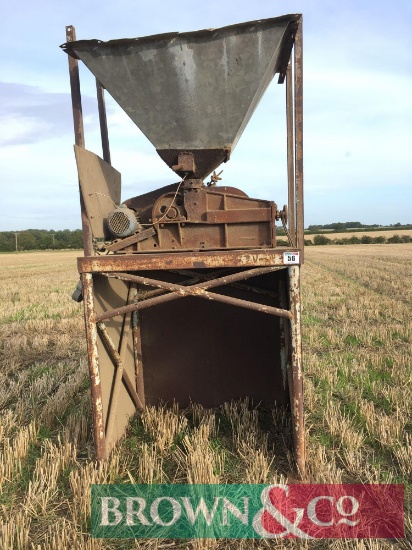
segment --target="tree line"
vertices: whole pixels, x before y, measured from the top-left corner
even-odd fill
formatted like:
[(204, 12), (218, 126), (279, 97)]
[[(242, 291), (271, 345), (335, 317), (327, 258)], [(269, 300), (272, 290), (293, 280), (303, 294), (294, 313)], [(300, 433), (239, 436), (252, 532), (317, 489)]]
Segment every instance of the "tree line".
[(350, 221), (348, 222), (340, 222), (321, 225), (309, 225), (305, 232), (306, 234), (314, 233), (318, 233), (327, 230), (331, 232), (360, 231), (367, 229), (367, 230), (372, 231), (379, 231), (387, 229), (412, 229), (412, 224), (405, 224), (397, 223), (384, 226), (376, 224), (369, 225), (363, 224), (357, 221)]
[(329, 238), (324, 235), (315, 235), (313, 241), (313, 242), (305, 240), (305, 244), (322, 245), (337, 244), (341, 245), (350, 244), (387, 244), (408, 243), (412, 242), (412, 237), (409, 235), (400, 235), (396, 234), (388, 237), (381, 235), (374, 237), (368, 235), (364, 235), (360, 237), (353, 235), (347, 238), (343, 238), (337, 239)]
[[(305, 246), (320, 245), (331, 245), (335, 244), (339, 245), (362, 244), (383, 244), (412, 243), (412, 236), (408, 235), (400, 235), (396, 234), (388, 238), (381, 235), (374, 237), (368, 235), (364, 235), (360, 237), (353, 235), (347, 238), (329, 238), (322, 234), (314, 235), (313, 241), (309, 239), (304, 239)], [(277, 246), (288, 246), (288, 241), (281, 239), (277, 239)]]
[(0, 232), (0, 252), (11, 252), (16, 251), (16, 244), (18, 251), (35, 250), (70, 249), (83, 249), (82, 238), (82, 232), (80, 229), (74, 230), (64, 229), (66, 230), (49, 230), (29, 229), (15, 232), (10, 231)]
[[(82, 232), (80, 229), (72, 230), (67, 229), (58, 231), (50, 230), (29, 229), (16, 232), (8, 231), (4, 232), (0, 232), (0, 252), (11, 252), (16, 251), (16, 243), (18, 251), (35, 250), (72, 249), (83, 249)], [(397, 235), (387, 238), (381, 235), (374, 237), (367, 235), (360, 237), (353, 235), (348, 238), (339, 239), (329, 238), (324, 235), (315, 235), (313, 243), (310, 239), (305, 239), (305, 245), (348, 244), (376, 244), (393, 243), (412, 242), (412, 237), (408, 235)], [(316, 227), (322, 229), (331, 229), (331, 226), (338, 226), (342, 225), (341, 223), (318, 226), (309, 226), (308, 229)], [(389, 227), (401, 229), (408, 229), (412, 228), (412, 224), (402, 227), (400, 223)], [(365, 226), (361, 224), (360, 230), (366, 228), (371, 231), (371, 228), (382, 229), (380, 226)], [(277, 235), (283, 237), (285, 234), (282, 228), (277, 228)], [(280, 240), (279, 245), (287, 244), (287, 242)], [(316, 233), (313, 229), (304, 233)], [(344, 222), (348, 224), (361, 223), (359, 222)], [(342, 227), (338, 230), (342, 231)]]

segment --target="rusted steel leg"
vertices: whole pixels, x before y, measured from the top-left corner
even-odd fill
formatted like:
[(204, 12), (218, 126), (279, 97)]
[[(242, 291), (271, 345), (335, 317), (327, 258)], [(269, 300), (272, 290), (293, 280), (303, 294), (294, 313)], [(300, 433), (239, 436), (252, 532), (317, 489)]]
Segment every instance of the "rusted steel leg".
[(288, 267), (289, 275), (289, 288), (290, 306), (293, 317), (290, 323), (291, 329), (291, 354), (292, 386), (292, 393), (293, 399), (291, 403), (293, 428), (294, 443), (298, 470), (301, 476), (305, 477), (306, 461), (305, 434), (304, 423), (303, 398), (303, 380), (302, 357), (301, 320), (300, 274), (300, 266), (296, 265)]
[(93, 419), (93, 429), (97, 459), (102, 460), (107, 458), (107, 453), (105, 437), (102, 396), (101, 384), (98, 360), (97, 337), (97, 331), (94, 314), (93, 280), (91, 274), (87, 273), (81, 275), (83, 286), (84, 306), (85, 324), (87, 341), (90, 383), (91, 387), (91, 395)]
[[(68, 56), (69, 70), (72, 104), (73, 117), (75, 140), (77, 146), (85, 147), (83, 120), (79, 73), (78, 64), (78, 60)], [(82, 193), (79, 182), (80, 199), (84, 255), (89, 256), (93, 255), (93, 249), (91, 225), (87, 214)], [(72, 42), (76, 40), (75, 28), (72, 26), (66, 26), (66, 42)]]
[(296, 246), (295, 201), (295, 184), (294, 161), (294, 116), (293, 93), (293, 86), (292, 65), (289, 63), (286, 74), (286, 110), (287, 132), (287, 163), (288, 185), (288, 229), (293, 245)]
[[(135, 374), (137, 393), (139, 397), (143, 407), (145, 407), (145, 398), (144, 385), (143, 368), (142, 353), (141, 330), (139, 313), (138, 309), (132, 312), (132, 328), (133, 344), (135, 367)], [(134, 288), (135, 294), (134, 300), (137, 302), (137, 292)]]
[(107, 123), (106, 109), (105, 105), (104, 96), (104, 91), (103, 87), (96, 77), (96, 87), (98, 107), (101, 136), (102, 145), (103, 159), (109, 164), (111, 164), (111, 160), (109, 142)]
[(296, 34), (294, 50), (294, 96), (295, 134), (295, 177), (296, 231), (297, 247), (301, 249), (301, 263), (303, 260), (304, 248), (304, 207), (303, 203), (304, 199), (303, 188), (304, 184), (303, 177), (303, 72), (302, 33), (302, 19), (300, 19), (298, 29)]

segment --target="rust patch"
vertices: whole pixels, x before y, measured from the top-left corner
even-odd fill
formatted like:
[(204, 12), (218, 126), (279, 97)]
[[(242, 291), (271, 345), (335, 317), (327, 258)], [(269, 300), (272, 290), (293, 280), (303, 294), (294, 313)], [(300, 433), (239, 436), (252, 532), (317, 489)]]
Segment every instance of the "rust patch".
[(78, 272), (99, 272), (161, 270), (174, 269), (218, 268), (274, 266), (283, 266), (283, 252), (297, 252), (292, 248), (286, 248), (281, 250), (277, 249), (255, 250), (246, 251), (242, 250), (230, 250), (210, 252), (184, 252), (149, 254), (134, 254), (78, 258)]

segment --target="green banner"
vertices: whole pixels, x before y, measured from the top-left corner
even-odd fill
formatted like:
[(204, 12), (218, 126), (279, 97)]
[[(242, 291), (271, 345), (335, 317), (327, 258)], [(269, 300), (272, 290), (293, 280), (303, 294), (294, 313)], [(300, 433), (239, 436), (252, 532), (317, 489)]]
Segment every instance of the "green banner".
[(238, 485), (185, 485), (181, 484), (165, 485), (125, 485), (91, 485), (91, 536), (97, 538), (193, 539), (198, 538), (230, 539), (243, 538), (402, 538), (404, 530), (403, 521), (403, 485), (361, 485), (356, 484)]
[[(260, 495), (265, 485), (177, 485), (91, 485), (91, 536), (97, 538), (220, 538), (248, 538), (252, 535), (250, 527), (250, 518), (262, 507)], [(254, 537), (260, 537), (255, 532)]]

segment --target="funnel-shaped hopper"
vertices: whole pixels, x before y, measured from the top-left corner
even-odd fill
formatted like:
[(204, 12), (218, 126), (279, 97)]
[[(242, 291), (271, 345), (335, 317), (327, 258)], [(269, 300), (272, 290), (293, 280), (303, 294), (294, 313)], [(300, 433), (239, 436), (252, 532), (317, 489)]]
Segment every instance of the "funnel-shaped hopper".
[(103, 42), (96, 40), (82, 40), (65, 44), (61, 47), (69, 54), (83, 61), (90, 70), (153, 144), (162, 158), (170, 167), (177, 164), (179, 152), (193, 152), (195, 164), (194, 177), (202, 179), (229, 157), (264, 92), (276, 72), (284, 73), (289, 59), (299, 15), (289, 15), (281, 17), (239, 24), (222, 28), (186, 33), (173, 33), (133, 39), (126, 39)]

